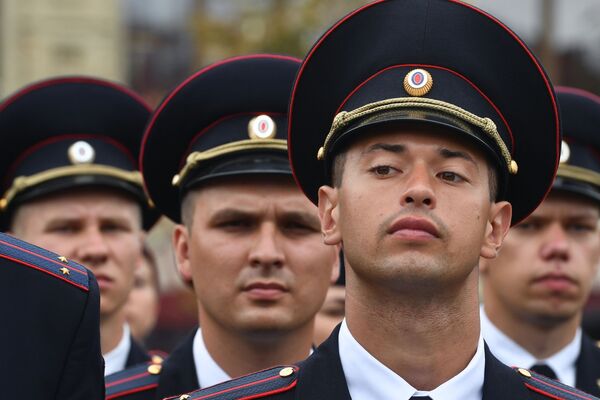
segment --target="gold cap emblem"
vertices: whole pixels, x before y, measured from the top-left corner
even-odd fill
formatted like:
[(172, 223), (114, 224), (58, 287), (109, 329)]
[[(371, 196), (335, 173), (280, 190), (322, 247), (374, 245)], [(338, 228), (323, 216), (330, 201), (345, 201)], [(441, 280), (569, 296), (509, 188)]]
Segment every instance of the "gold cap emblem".
[(431, 89), (433, 85), (433, 80), (431, 74), (427, 71), (423, 69), (414, 69), (407, 74), (404, 79), (403, 85), (405, 90), (409, 95), (414, 96), (423, 96), (428, 93)]
[(95, 152), (92, 146), (88, 142), (84, 141), (77, 141), (70, 146), (68, 150), (68, 157), (72, 164), (88, 164), (93, 162), (95, 156)]
[(566, 142), (564, 141), (562, 141), (561, 146), (560, 159), (560, 163), (566, 163), (569, 161), (570, 155), (570, 148)]
[(276, 131), (276, 125), (272, 118), (267, 115), (260, 115), (252, 119), (251, 119), (248, 125), (248, 134), (251, 139), (271, 139), (275, 137)]

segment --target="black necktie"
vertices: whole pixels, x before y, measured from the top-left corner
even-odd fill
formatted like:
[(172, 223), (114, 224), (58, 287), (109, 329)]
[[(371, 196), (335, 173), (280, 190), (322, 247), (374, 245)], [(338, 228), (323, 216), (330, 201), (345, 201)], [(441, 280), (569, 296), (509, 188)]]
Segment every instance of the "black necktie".
[(413, 396), (409, 399), (412, 400), (433, 400), (428, 396)]
[(545, 376), (552, 379), (556, 380), (557, 376), (555, 372), (548, 365), (544, 364), (537, 364), (529, 368), (533, 371), (537, 373)]

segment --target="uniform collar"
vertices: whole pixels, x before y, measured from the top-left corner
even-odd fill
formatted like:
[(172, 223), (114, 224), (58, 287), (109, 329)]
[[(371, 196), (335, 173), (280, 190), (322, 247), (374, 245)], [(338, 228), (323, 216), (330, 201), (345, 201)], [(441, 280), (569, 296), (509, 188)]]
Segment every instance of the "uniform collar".
[(123, 324), (122, 336), (118, 344), (114, 349), (103, 355), (105, 362), (105, 367), (104, 376), (126, 369), (125, 368), (127, 360), (131, 347), (131, 338), (130, 329), (128, 324)]
[(428, 395), (434, 400), (481, 400), (484, 381), (485, 361), (483, 338), (480, 336), (476, 353), (466, 368), (457, 375), (430, 392), (419, 391), (376, 359), (361, 346), (352, 335), (344, 319), (339, 332), (339, 353), (342, 366), (350, 394), (353, 399), (384, 399), (407, 400), (414, 395), (424, 396)]
[(554, 370), (557, 376), (558, 380), (570, 386), (575, 386), (576, 370), (576, 361), (581, 350), (581, 329), (578, 328), (572, 341), (562, 349), (547, 359), (538, 359), (497, 328), (490, 320), (486, 314), (483, 305), (481, 308), (481, 324), (482, 332), (489, 347), (493, 354), (502, 362), (507, 365), (527, 368), (531, 368), (533, 365), (542, 363), (547, 365)]
[(198, 328), (193, 341), (193, 355), (199, 387), (204, 388), (209, 387), (222, 382), (230, 380), (231, 378), (216, 362), (209, 353), (204, 342), (200, 327)]

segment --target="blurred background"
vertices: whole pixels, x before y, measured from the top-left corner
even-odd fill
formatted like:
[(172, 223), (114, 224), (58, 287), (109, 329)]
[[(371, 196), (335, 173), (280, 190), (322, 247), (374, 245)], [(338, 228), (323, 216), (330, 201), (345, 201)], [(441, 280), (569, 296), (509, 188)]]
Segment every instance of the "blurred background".
[[(367, 2), (356, 0), (0, 0), (0, 98), (31, 82), (52, 76), (70, 74), (83, 74), (97, 76), (124, 83), (136, 90), (153, 106), (157, 105), (166, 93), (193, 72), (214, 61), (236, 55), (259, 52), (278, 53), (303, 57), (322, 32), (348, 12)], [(541, 59), (554, 83), (584, 88), (600, 95), (600, 0), (471, 0), (470, 2), (497, 17), (519, 34)], [(161, 309), (156, 330), (147, 341), (148, 347), (169, 351), (179, 338), (197, 324), (194, 295), (180, 281), (174, 264), (170, 241), (172, 225), (165, 219), (150, 233), (149, 244), (156, 254), (160, 273)], [(597, 288), (588, 305), (588, 311), (600, 310), (600, 287)]]

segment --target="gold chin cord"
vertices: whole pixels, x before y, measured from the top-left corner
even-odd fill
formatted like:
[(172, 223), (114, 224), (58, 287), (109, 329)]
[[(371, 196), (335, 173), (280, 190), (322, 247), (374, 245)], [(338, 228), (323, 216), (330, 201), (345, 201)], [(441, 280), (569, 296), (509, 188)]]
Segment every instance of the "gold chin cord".
[(344, 127), (355, 120), (387, 111), (400, 110), (409, 108), (414, 109), (425, 109), (437, 111), (444, 114), (452, 116), (479, 128), (495, 141), (498, 147), (506, 164), (508, 172), (513, 175), (518, 172), (518, 164), (512, 157), (506, 145), (499, 134), (496, 125), (490, 118), (484, 117), (480, 117), (452, 104), (438, 100), (426, 98), (410, 97), (405, 98), (398, 98), (388, 99), (368, 104), (351, 111), (342, 111), (335, 116), (333, 123), (329, 132), (325, 139), (323, 146), (319, 148), (317, 155), (318, 160), (323, 160), (330, 144), (332, 140), (340, 131)]

